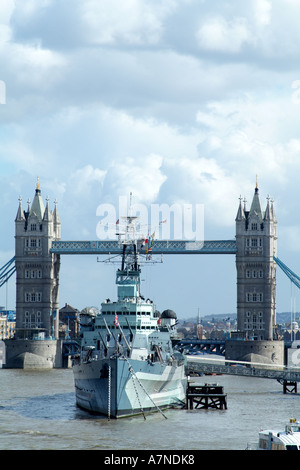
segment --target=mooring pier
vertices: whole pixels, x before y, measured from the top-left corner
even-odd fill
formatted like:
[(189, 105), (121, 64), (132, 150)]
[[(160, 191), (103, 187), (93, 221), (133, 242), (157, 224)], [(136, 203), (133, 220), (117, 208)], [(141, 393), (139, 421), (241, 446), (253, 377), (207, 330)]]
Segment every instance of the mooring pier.
[(219, 409), (227, 409), (227, 396), (224, 392), (223, 387), (217, 384), (205, 384), (203, 385), (190, 382), (188, 384), (186, 396), (186, 408), (193, 410), (195, 404), (195, 409), (206, 409), (210, 408)]

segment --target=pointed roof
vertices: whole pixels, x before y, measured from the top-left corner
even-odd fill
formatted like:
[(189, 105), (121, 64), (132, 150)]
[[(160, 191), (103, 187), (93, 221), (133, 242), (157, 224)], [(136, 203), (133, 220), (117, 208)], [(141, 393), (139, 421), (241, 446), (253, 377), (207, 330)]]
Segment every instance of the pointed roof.
[(264, 220), (267, 221), (272, 220), (273, 216), (270, 206), (270, 199), (268, 195), (267, 199), (267, 203), (266, 210), (264, 216)]
[(242, 205), (242, 199), (240, 195), (240, 202), (236, 218), (236, 221), (240, 221), (244, 219), (245, 219), (245, 214), (244, 209)]
[(19, 205), (18, 210), (15, 221), (24, 221), (25, 219), (24, 212), (22, 206), (22, 198), (20, 195), (19, 200)]
[(251, 215), (257, 215), (261, 221), (263, 219), (263, 215), (262, 213), (260, 201), (259, 197), (259, 193), (257, 181), (256, 182), (255, 192), (254, 194), (251, 206), (249, 213), (249, 217), (251, 217)]
[(56, 224), (60, 224), (60, 220), (57, 209), (57, 200), (54, 201), (55, 205), (53, 215), (55, 225)]
[(37, 180), (37, 184), (34, 198), (31, 207), (30, 211), (30, 215), (31, 215), (35, 214), (40, 222), (42, 221), (44, 215), (45, 209), (43, 201), (41, 195), (40, 185), (39, 182), (39, 177)]
[(277, 221), (274, 208), (274, 203), (273, 205), (274, 201), (272, 199), (271, 201), (271, 212), (274, 222), (276, 223)]
[(48, 222), (52, 220), (52, 216), (49, 206), (49, 199), (47, 196), (46, 201), (46, 208), (44, 212), (43, 221), (48, 221)]

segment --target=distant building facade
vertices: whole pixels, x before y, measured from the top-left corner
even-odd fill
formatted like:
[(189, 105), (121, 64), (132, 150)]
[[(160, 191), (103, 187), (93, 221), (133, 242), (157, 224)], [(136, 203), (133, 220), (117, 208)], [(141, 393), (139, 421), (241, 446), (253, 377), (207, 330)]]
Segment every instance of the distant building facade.
[(0, 309), (0, 340), (9, 339), (13, 338), (15, 334), (16, 323), (16, 319), (15, 312), (11, 310), (7, 310), (3, 308), (4, 309)]
[(65, 338), (75, 339), (79, 336), (80, 326), (80, 311), (66, 303), (64, 307), (61, 308), (59, 312), (60, 326), (60, 337)]

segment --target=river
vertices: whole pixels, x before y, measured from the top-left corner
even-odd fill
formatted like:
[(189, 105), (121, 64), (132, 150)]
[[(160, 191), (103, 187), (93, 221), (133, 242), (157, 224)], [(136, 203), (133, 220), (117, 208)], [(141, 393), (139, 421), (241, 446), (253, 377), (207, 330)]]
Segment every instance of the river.
[(133, 450), (147, 449), (166, 450), (244, 450), (248, 444), (254, 445), (258, 439), (258, 433), (261, 428), (282, 428), (291, 417), (300, 418), (300, 394), (283, 394), (282, 387), (276, 380), (233, 376), (207, 376), (194, 379), (202, 383), (216, 383), (223, 385), (227, 398), (227, 410), (169, 410), (165, 413), (167, 420), (159, 413), (147, 415), (146, 420), (141, 416), (109, 421), (105, 417), (95, 416), (76, 407), (72, 369), (58, 369), (43, 371), (33, 371), (13, 369), (0, 369), (0, 450), (7, 450), (120, 450), (124, 449)]

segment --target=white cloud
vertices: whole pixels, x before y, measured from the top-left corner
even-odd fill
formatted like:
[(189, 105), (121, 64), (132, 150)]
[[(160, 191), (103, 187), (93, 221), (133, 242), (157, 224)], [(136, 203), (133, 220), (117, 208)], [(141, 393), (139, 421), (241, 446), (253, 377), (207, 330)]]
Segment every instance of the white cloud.
[(254, 4), (255, 18), (258, 25), (265, 25), (263, 26), (270, 24), (271, 19), (272, 5), (270, 1), (268, 0), (254, 0)]
[(100, 2), (96, 0), (87, 0), (80, 6), (81, 14), (86, 25), (87, 32), (87, 36), (90, 42), (98, 44), (114, 44), (120, 41), (130, 45), (153, 44), (157, 44), (161, 37), (163, 30), (163, 21), (166, 16), (174, 8), (175, 4), (173, 0), (166, 0), (163, 2), (154, 4), (146, 0), (128, 0), (125, 2), (121, 0), (103, 0)]
[(0, 24), (8, 24), (15, 6), (14, 0), (2, 0), (0, 6)]
[(235, 18), (231, 22), (221, 17), (215, 17), (208, 20), (203, 24), (200, 27), (196, 34), (197, 39), (200, 46), (201, 47), (207, 50), (223, 51), (224, 52), (235, 53), (239, 52), (244, 44), (250, 41), (250, 33), (248, 28), (246, 18)]
[(89, 163), (88, 165), (78, 169), (72, 174), (71, 173), (69, 184), (74, 186), (79, 197), (82, 197), (82, 195), (91, 197), (91, 191), (93, 187), (94, 183), (98, 184), (99, 186), (103, 184), (103, 182), (106, 172), (97, 168), (93, 168)]
[(160, 155), (150, 154), (141, 157), (140, 159), (129, 157), (112, 163), (109, 167), (105, 181), (104, 194), (108, 191), (116, 195), (127, 196), (132, 192), (137, 201), (150, 204), (157, 198), (160, 189), (166, 178), (161, 169), (163, 160)]

